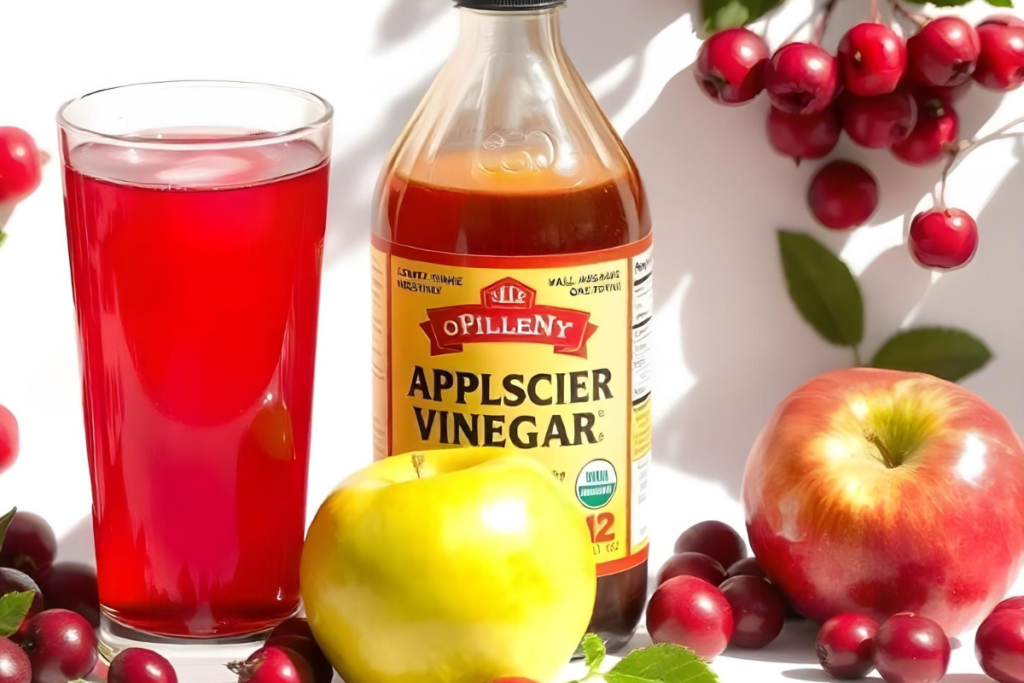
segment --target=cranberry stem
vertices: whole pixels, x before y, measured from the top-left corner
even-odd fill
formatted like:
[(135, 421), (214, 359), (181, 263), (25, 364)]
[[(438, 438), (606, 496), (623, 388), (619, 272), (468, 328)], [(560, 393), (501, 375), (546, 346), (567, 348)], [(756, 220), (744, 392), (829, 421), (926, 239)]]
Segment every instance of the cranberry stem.
[(873, 23), (882, 23), (878, 0), (871, 0), (871, 17)]
[(945, 201), (945, 194), (948, 177), (968, 153), (989, 142), (1010, 137), (1024, 136), (1024, 131), (1016, 133), (1008, 133), (1011, 129), (1024, 123), (1024, 117), (1019, 117), (995, 130), (991, 133), (982, 137), (977, 137), (972, 140), (962, 140), (958, 143), (949, 146), (949, 158), (943, 170), (940, 182), (936, 192), (936, 205), (939, 210), (944, 210), (946, 206)]
[(811, 42), (816, 45), (820, 45), (824, 37), (828, 23), (834, 10), (838, 0), (827, 0), (821, 12), (816, 19), (814, 25)]
[(13, 212), (15, 207), (14, 203), (9, 203), (7, 204), (0, 204), (0, 243), (1, 245), (5, 237), (4, 228)]
[(889, 0), (895, 12), (899, 15), (910, 21), (919, 27), (922, 27), (929, 22), (929, 17), (921, 13), (912, 12), (908, 10), (901, 4), (900, 0)]

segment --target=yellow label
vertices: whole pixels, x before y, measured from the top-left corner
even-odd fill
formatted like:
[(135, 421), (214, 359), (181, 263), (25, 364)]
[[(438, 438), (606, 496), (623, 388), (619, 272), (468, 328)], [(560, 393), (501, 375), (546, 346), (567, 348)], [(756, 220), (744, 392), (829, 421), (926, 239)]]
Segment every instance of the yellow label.
[(464, 256), (414, 249), (375, 240), (372, 252), (374, 308), (375, 444), (377, 458), (423, 449), (472, 446), (515, 448), (541, 460), (577, 501), (589, 525), (600, 575), (633, 568), (646, 558), (648, 542), (646, 511), (651, 445), (649, 342), (653, 309), (651, 243), (650, 239), (611, 250), (562, 256), (516, 257)]

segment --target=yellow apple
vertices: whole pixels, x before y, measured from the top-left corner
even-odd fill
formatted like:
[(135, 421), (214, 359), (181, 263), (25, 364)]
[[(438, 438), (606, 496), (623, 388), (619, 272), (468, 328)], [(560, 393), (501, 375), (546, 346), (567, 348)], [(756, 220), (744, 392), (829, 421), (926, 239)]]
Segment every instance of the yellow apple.
[(581, 513), (556, 484), (551, 473), (532, 459), (494, 449), (459, 449), (406, 454), (376, 463), (342, 483), (322, 505), (309, 530), (302, 558), (301, 588), (309, 622), (317, 641), (347, 683), (486, 683), (502, 676), (520, 676), (547, 682), (569, 660), (587, 627), (595, 599), (596, 575), (589, 533)]

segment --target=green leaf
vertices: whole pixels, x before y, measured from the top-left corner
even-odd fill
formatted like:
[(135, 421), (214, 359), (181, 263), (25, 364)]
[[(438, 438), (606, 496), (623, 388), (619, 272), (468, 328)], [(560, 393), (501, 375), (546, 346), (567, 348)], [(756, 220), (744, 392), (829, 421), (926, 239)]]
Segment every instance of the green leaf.
[(955, 382), (984, 367), (992, 358), (991, 352), (983, 341), (962, 330), (937, 328), (920, 328), (901, 332), (892, 337), (878, 350), (871, 362), (873, 367), (926, 373)]
[(864, 309), (860, 290), (849, 268), (824, 246), (808, 235), (780, 230), (779, 238), (783, 267), (791, 298), (804, 319), (826, 340), (836, 345), (856, 347), (863, 339)]
[(0, 547), (1, 549), (5, 539), (7, 531), (18, 509), (15, 507), (0, 518)]
[(605, 676), (607, 683), (717, 683), (718, 679), (706, 662), (689, 649), (668, 643), (662, 643), (632, 652), (612, 668)]
[(598, 636), (592, 633), (588, 633), (584, 638), (581, 644), (581, 647), (585, 656), (585, 664), (591, 672), (595, 671), (601, 664), (606, 656), (606, 647), (604, 641)]
[(743, 26), (757, 19), (775, 7), (781, 4), (782, 0), (701, 0), (702, 13), (705, 31), (710, 34), (721, 30)]
[(35, 597), (35, 591), (17, 592), (8, 593), (0, 599), (0, 637), (8, 637), (17, 631), (30, 608)]
[(2, 247), (7, 238), (7, 233), (2, 230), (0, 230), (0, 247)]
[(989, 4), (996, 7), (1009, 8), (1013, 8), (1014, 6), (1012, 0), (986, 0)]

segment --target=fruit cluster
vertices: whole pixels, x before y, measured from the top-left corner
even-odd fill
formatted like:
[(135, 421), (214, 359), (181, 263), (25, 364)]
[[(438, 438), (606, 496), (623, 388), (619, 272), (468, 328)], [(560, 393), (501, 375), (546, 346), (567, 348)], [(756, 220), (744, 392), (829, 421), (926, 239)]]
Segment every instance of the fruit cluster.
[[(0, 552), (0, 595), (32, 594), (32, 598), (18, 627), (9, 637), (0, 639), (0, 683), (62, 683), (92, 675), (99, 661), (98, 644), (95, 629), (99, 626), (100, 612), (96, 572), (91, 566), (72, 562), (54, 562), (57, 549), (56, 535), (46, 521), (33, 513), (17, 512), (10, 519)], [(305, 618), (292, 618), (275, 627), (263, 646), (246, 661), (229, 664), (228, 668), (237, 675), (239, 683), (331, 683), (333, 669), (314, 639)], [(177, 683), (178, 679), (172, 665), (158, 653), (140, 648), (129, 648), (118, 653), (110, 663), (106, 678), (108, 683)]]
[(39, 151), (32, 137), (26, 131), (13, 127), (0, 127), (0, 243), (3, 243), (4, 234), (3, 229), (10, 212), (14, 206), (26, 198), (37, 189), (41, 181), (41, 169), (48, 156)]
[[(647, 626), (653, 642), (669, 642), (689, 648), (705, 659), (713, 659), (730, 645), (742, 648), (762, 648), (780, 635), (787, 617), (801, 618), (789, 608), (786, 596), (774, 586), (754, 558), (748, 557), (745, 541), (734, 529), (718, 521), (704, 521), (685, 531), (676, 542), (675, 553), (659, 571), (657, 588), (648, 607)], [(940, 625), (926, 616), (905, 612), (890, 616), (880, 624), (868, 616), (852, 613), (840, 614), (823, 623), (815, 640), (815, 651), (823, 669), (835, 679), (863, 678), (876, 669), (886, 683), (937, 683), (947, 673), (951, 650), (950, 641)], [(975, 646), (977, 658), (986, 674), (999, 683), (1024, 683), (1024, 596), (1001, 601), (977, 631)]]
[[(959, 141), (959, 123), (954, 104), (974, 82), (991, 90), (1006, 91), (1018, 88), (1024, 80), (1024, 21), (1011, 15), (992, 15), (975, 28), (955, 15), (930, 19), (909, 12), (892, 0), (899, 13), (915, 22), (918, 31), (906, 41), (880, 20), (876, 7), (874, 20), (853, 26), (842, 38), (835, 56), (819, 46), (821, 29), (813, 42), (789, 42), (771, 54), (763, 38), (745, 28), (732, 28), (713, 34), (703, 44), (696, 60), (695, 75), (703, 91), (719, 104), (734, 105), (750, 102), (764, 89), (772, 103), (767, 122), (768, 141), (777, 152), (798, 160), (823, 158), (833, 151), (843, 131), (859, 146), (873, 149), (888, 148), (900, 161), (917, 166), (948, 159), (936, 207), (913, 217), (908, 243), (913, 259), (926, 268), (949, 269), (967, 265), (978, 247), (978, 226), (965, 211), (944, 206), (944, 180), (957, 156), (982, 143)], [(816, 172), (808, 191), (808, 203), (817, 221), (829, 229), (844, 230), (864, 224), (877, 207), (879, 193), (876, 178), (856, 162), (836, 161)]]

